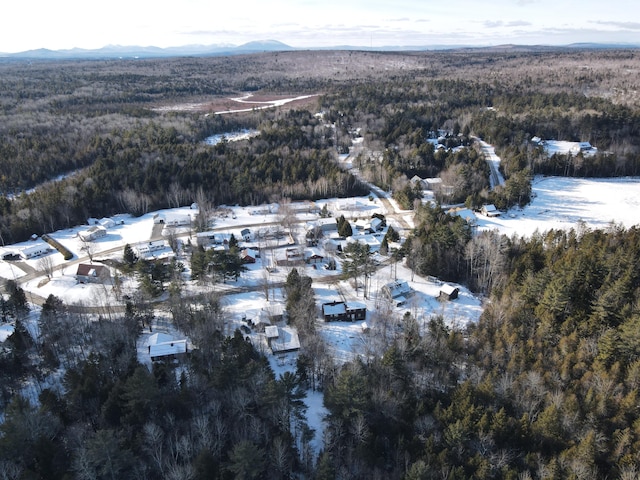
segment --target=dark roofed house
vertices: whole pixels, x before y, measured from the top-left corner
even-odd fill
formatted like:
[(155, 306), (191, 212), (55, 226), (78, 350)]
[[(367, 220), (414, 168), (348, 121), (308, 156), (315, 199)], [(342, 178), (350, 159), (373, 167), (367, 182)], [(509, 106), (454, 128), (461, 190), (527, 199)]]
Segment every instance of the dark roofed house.
[(304, 251), (305, 262), (308, 264), (312, 264), (321, 263), (324, 259), (324, 257), (317, 248), (310, 248)]
[(322, 307), (324, 320), (328, 322), (329, 321), (344, 321), (346, 318), (346, 306), (344, 302), (340, 302), (334, 301), (335, 302), (325, 303)]
[(79, 264), (77, 269), (76, 278), (79, 283), (98, 283), (103, 284), (110, 281), (110, 272), (107, 266), (101, 265), (83, 264)]
[(243, 262), (243, 263), (248, 264), (248, 263), (252, 264), (256, 263), (257, 258), (259, 258), (259, 252), (251, 249), (245, 249), (243, 250), (242, 250), (240, 255)]
[(397, 280), (387, 284), (382, 287), (382, 293), (386, 298), (392, 302), (397, 306), (402, 306), (413, 293), (413, 291), (406, 281)]
[(342, 302), (335, 301), (323, 304), (322, 311), (323, 309), (323, 316), (325, 321), (355, 321), (364, 320), (366, 317), (366, 305), (358, 302)]
[(364, 303), (356, 302), (346, 302), (346, 315), (348, 320), (353, 321), (366, 320), (366, 306)]

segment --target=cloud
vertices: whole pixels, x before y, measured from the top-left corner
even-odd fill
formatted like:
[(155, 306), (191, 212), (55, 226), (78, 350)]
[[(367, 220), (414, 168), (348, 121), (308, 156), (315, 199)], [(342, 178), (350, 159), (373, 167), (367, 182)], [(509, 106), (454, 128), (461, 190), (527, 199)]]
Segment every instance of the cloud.
[(504, 22), (499, 20), (495, 21), (491, 20), (484, 21), (485, 28), (490, 28), (511, 27), (515, 27), (532, 26), (531, 22), (523, 21), (518, 21)]
[(640, 22), (633, 22), (611, 21), (592, 21), (591, 23), (600, 25), (613, 26), (621, 29), (632, 30), (640, 30)]

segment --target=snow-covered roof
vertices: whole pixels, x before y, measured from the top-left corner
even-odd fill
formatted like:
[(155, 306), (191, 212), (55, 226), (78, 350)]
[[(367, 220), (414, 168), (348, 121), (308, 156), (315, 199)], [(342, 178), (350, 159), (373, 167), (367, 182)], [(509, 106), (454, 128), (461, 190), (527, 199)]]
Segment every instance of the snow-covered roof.
[(300, 342), (297, 331), (293, 328), (289, 327), (277, 327), (279, 335), (276, 340), (271, 341), (271, 349), (273, 353), (286, 352), (300, 349)]
[(342, 315), (346, 313), (346, 306), (343, 302), (338, 303), (333, 302), (335, 303), (323, 304), (323, 313), (325, 316), (330, 315)]
[(278, 330), (278, 326), (274, 325), (270, 325), (270, 326), (265, 327), (265, 335), (268, 339), (277, 338), (279, 335)]
[(324, 256), (320, 250), (317, 248), (311, 247), (306, 249), (305, 249), (304, 253), (305, 259), (314, 258), (324, 258)]
[(175, 339), (169, 335), (162, 333), (157, 333), (150, 336), (148, 342), (149, 352), (150, 358), (156, 358), (180, 354), (187, 353), (187, 343), (186, 339), (178, 340)]
[(350, 301), (346, 303), (346, 309), (349, 310), (357, 310), (366, 309), (367, 307), (365, 303), (359, 302), (354, 301)]
[(459, 290), (458, 287), (448, 284), (444, 284), (440, 287), (440, 291), (445, 294), (449, 295), (453, 294), (456, 290)]
[(396, 280), (388, 283), (383, 287), (391, 298), (397, 299), (402, 296), (403, 297), (410, 294), (413, 291), (406, 281)]

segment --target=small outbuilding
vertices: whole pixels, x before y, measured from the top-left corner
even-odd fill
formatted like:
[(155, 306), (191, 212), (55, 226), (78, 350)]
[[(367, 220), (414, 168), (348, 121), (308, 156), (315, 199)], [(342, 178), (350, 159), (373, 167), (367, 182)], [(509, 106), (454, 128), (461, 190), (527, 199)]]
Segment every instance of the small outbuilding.
[(500, 216), (500, 211), (492, 204), (482, 205), (481, 212), (482, 214), (488, 217), (496, 217)]
[(457, 299), (459, 294), (459, 288), (452, 285), (447, 284), (443, 284), (440, 288), (439, 294), (437, 299), (443, 301), (448, 301)]

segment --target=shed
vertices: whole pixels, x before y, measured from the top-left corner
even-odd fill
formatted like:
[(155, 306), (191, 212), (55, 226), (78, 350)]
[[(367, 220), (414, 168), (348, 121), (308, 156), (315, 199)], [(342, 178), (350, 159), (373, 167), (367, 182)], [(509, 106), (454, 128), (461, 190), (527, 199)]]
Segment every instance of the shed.
[(441, 300), (454, 300), (458, 298), (459, 292), (459, 288), (449, 284), (443, 284), (440, 288), (438, 299)]
[(482, 214), (489, 217), (495, 217), (500, 216), (500, 211), (492, 204), (483, 205), (483, 206), (481, 210)]

